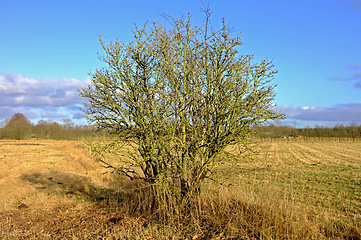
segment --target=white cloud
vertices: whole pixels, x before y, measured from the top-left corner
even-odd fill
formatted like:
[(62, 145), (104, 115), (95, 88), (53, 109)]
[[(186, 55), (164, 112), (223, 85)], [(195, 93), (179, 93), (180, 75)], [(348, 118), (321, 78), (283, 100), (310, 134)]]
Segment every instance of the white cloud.
[(305, 106), (301, 107), (301, 109), (306, 110), (315, 109), (315, 107), (314, 107)]
[(7, 75), (0, 76), (0, 93), (2, 93), (8, 95), (25, 94), (29, 86), (36, 85), (37, 81), (36, 80), (21, 76), (22, 75), (9, 74), (5, 74)]
[(57, 79), (33, 79), (17, 74), (5, 74), (0, 77), (0, 106), (21, 106), (37, 107), (46, 106), (64, 106), (83, 102), (83, 99), (78, 96), (78, 89), (85, 86), (86, 82), (71, 78)]
[(18, 112), (23, 113), (30, 119), (38, 119), (44, 117), (48, 118), (50, 120), (61, 120), (65, 118), (79, 118), (80, 107), (85, 100), (78, 95), (78, 90), (88, 84), (88, 81), (82, 81), (72, 78), (48, 79), (36, 79), (17, 74), (7, 73), (0, 75), (0, 119), (10, 118), (13, 114)]

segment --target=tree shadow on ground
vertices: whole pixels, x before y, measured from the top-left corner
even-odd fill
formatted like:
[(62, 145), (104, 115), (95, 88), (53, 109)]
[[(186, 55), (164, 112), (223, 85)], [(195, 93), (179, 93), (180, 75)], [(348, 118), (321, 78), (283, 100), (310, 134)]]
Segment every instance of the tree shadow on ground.
[(55, 171), (43, 172), (38, 172), (26, 173), (22, 174), (20, 178), (24, 181), (28, 182), (34, 185), (37, 189), (47, 191), (52, 193), (61, 194), (66, 194), (82, 196), (91, 200), (99, 201), (104, 200), (106, 196), (115, 195), (116, 191), (112, 189), (104, 188), (95, 185), (87, 178), (83, 176), (78, 175), (54, 170)]
[(52, 194), (69, 195), (78, 196), (83, 198), (92, 202), (100, 203), (108, 207), (115, 208), (120, 208), (128, 205), (132, 202), (131, 207), (134, 212), (138, 211), (143, 212), (150, 209), (154, 201), (150, 185), (142, 181), (132, 180), (134, 181), (126, 180), (118, 180), (118, 186), (111, 188), (106, 188), (94, 185), (87, 177), (74, 174), (53, 170), (55, 171), (25, 173), (21, 175), (21, 179), (34, 185), (37, 189), (48, 192)]

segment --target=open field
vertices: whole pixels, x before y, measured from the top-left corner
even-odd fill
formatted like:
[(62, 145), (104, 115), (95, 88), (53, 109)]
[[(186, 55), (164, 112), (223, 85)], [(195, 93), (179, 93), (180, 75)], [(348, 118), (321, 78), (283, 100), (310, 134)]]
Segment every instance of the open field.
[[(301, 203), (315, 209), (316, 211), (325, 210), (344, 220), (357, 219), (361, 221), (361, 141), (344, 140), (340, 141), (310, 141), (296, 140), (260, 141), (255, 148), (256, 152), (250, 157), (241, 158), (237, 163), (230, 162), (224, 166), (226, 171), (233, 169), (238, 172), (231, 174), (232, 178), (228, 182), (233, 184), (238, 183), (238, 186), (248, 186), (252, 191), (259, 192), (271, 192), (281, 198), (287, 199), (290, 203)], [(234, 168), (235, 163), (239, 168)], [(233, 167), (227, 166), (231, 164)]]
[[(127, 212), (116, 206), (122, 204), (115, 196), (125, 189), (132, 189), (133, 184), (123, 180), (116, 181), (110, 174), (102, 174), (106, 171), (89, 158), (88, 151), (83, 142), (77, 141), (57, 141), (45, 140), (12, 141), (2, 140), (0, 146), (0, 239), (7, 239), (155, 239), (241, 239), (361, 239), (361, 141), (261, 141), (256, 144), (255, 152), (246, 157), (236, 158), (226, 157), (216, 168), (215, 177), (222, 185), (208, 180), (203, 187), (204, 209), (208, 207), (213, 210), (194, 220), (203, 220), (187, 227), (179, 228), (158, 224), (141, 214)], [(216, 226), (216, 217), (222, 224), (223, 232), (215, 229), (213, 235), (207, 235), (207, 226)], [(231, 185), (227, 189), (223, 185)]]

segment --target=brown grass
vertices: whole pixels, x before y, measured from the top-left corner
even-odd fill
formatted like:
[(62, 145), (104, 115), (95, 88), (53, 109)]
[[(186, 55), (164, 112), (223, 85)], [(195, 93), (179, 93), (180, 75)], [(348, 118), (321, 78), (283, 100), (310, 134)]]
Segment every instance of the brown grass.
[(205, 182), (201, 196), (194, 200), (191, 210), (186, 214), (180, 214), (169, 206), (163, 205), (154, 211), (150, 187), (141, 182), (130, 182), (120, 177), (104, 174), (105, 170), (91, 160), (82, 142), (70, 141), (34, 141), (0, 141), (0, 238), (9, 239), (165, 239), (361, 239), (361, 233), (361, 147), (361, 143), (305, 142), (262, 142), (259, 151), (251, 158), (233, 159), (225, 159), (216, 169), (216, 176), (228, 188), (210, 181)]

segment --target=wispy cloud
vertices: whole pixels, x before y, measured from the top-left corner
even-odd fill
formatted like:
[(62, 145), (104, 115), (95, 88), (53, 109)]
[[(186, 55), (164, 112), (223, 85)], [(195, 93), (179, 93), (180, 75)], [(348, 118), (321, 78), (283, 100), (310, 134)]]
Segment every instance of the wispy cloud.
[(348, 67), (351, 69), (361, 70), (361, 64), (353, 64)]
[(356, 10), (361, 11), (361, 1), (359, 0), (353, 0), (353, 6)]
[(353, 78), (357, 82), (353, 85), (356, 86), (354, 87), (361, 88), (361, 64), (356, 64), (358, 65), (351, 65), (350, 68), (351, 69), (355, 71)]
[(341, 81), (350, 82), (354, 82), (354, 86), (357, 88), (360, 88), (361, 86), (361, 64), (355, 64), (348, 66), (348, 70), (349, 68), (352, 72), (350, 76), (346, 77), (335, 76), (330, 78), (330, 80)]
[(71, 78), (49, 79), (36, 79), (18, 74), (10, 73), (6, 73), (1, 75), (0, 76), (0, 119), (9, 118), (13, 113), (18, 112), (26, 114), (28, 118), (34, 118), (32, 119), (43, 118), (54, 119), (75, 118), (79, 115), (78, 111), (84, 100), (78, 95), (78, 89), (86, 85), (86, 82)]
[(358, 11), (361, 11), (361, 1), (359, 0), (338, 0), (340, 1), (349, 3), (352, 8)]

